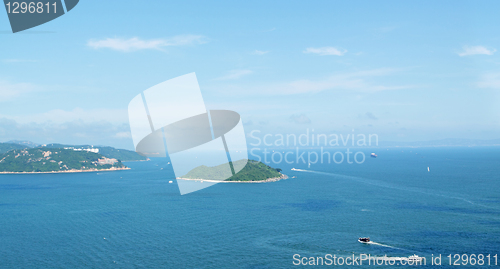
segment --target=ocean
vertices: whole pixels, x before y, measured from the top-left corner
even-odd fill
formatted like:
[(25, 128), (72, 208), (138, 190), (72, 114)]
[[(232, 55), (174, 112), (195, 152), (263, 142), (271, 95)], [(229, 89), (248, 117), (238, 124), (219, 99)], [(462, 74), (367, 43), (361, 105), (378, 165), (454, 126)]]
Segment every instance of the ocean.
[[(132, 169), (128, 171), (55, 174), (0, 175), (0, 268), (294, 268), (299, 261), (319, 261), (328, 254), (343, 258), (362, 255), (404, 257), (415, 254), (426, 258), (426, 268), (448, 268), (449, 254), (456, 263), (456, 254), (490, 255), (490, 264), (495, 262), (494, 255), (500, 255), (500, 147), (440, 148), (377, 148), (377, 158), (368, 157), (373, 150), (363, 150), (367, 157), (364, 163), (328, 163), (270, 164), (276, 168), (281, 168), (290, 178), (278, 182), (255, 184), (220, 184), (180, 197), (171, 167), (165, 159), (157, 159), (147, 162), (125, 162)], [(442, 265), (431, 265), (431, 258), (442, 254)], [(370, 237), (374, 244), (362, 244), (356, 241), (360, 237)], [(368, 267), (366, 261), (363, 266), (353, 265), (348, 268)], [(292, 167), (306, 171), (291, 171)]]

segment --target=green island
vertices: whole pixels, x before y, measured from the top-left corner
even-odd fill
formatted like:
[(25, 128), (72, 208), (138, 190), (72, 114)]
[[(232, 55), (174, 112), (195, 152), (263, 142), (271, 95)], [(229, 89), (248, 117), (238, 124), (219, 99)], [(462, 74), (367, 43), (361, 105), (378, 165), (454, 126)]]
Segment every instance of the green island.
[(0, 154), (0, 173), (47, 173), (70, 172), (77, 172), (98, 171), (109, 170), (107, 171), (129, 169), (119, 160), (112, 158), (108, 158), (100, 154), (83, 150), (77, 151), (71, 149), (39, 147), (35, 148), (16, 149)]
[(233, 167), (240, 167), (244, 165), (244, 168), (234, 175), (228, 178), (228, 171), (227, 164), (224, 164), (213, 167), (204, 166), (204, 165), (196, 167), (180, 178), (181, 179), (196, 180), (211, 180), (229, 182), (270, 182), (288, 178), (287, 176), (281, 173), (281, 169), (275, 169), (259, 161), (242, 159), (241, 160), (230, 163)]
[(55, 144), (41, 145), (28, 141), (11, 140), (5, 143), (0, 143), (0, 173), (48, 173), (71, 172), (105, 171), (130, 169), (121, 163), (127, 161), (146, 161), (150, 159), (144, 157), (133, 151), (104, 146), (82, 145), (71, 145)]

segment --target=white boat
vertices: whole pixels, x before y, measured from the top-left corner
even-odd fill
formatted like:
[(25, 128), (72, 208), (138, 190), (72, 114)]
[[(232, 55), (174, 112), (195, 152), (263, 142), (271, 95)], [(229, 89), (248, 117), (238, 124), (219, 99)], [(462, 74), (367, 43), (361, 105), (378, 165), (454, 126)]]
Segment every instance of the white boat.
[(407, 259), (409, 261), (414, 262), (418, 262), (422, 261), (423, 257), (419, 257), (419, 256), (414, 254), (414, 255), (409, 256)]
[(173, 183), (173, 181), (169, 181), (169, 183)]
[(420, 257), (417, 255), (412, 255), (408, 257), (378, 257), (380, 258), (387, 261), (397, 261), (402, 262), (400, 261), (405, 261), (406, 264), (411, 265), (418, 265), (423, 263), (424, 257)]

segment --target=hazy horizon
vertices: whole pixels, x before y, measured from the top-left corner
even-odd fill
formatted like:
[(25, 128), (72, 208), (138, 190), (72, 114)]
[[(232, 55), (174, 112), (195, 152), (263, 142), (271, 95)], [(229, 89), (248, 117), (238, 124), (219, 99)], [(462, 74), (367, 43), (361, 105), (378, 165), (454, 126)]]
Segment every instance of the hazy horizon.
[[(137, 6), (135, 2), (121, 2), (118, 7), (110, 2), (82, 2), (69, 15), (17, 34), (8, 33), (10, 28), (6, 13), (0, 12), (0, 35), (2, 39), (0, 61), (0, 142), (15, 139), (36, 141), (42, 143), (98, 144), (129, 149), (133, 147), (126, 108), (133, 97), (160, 82), (192, 72), (196, 74), (207, 109), (227, 109), (239, 112), (247, 135), (254, 130), (270, 133), (299, 134), (310, 128), (320, 133), (348, 134), (352, 132), (378, 135), (381, 141), (411, 142), (453, 138), (489, 140), (500, 138), (500, 71), (498, 28), (495, 1), (473, 2), (408, 2), (388, 1), (383, 3), (364, 1), (354, 3), (325, 2), (317, 6), (300, 2), (261, 2), (247, 3), (220, 2), (172, 3), (154, 2), (155, 9), (148, 5)], [(113, 17), (103, 10), (115, 10)], [(170, 25), (174, 27), (160, 28), (156, 25)]]

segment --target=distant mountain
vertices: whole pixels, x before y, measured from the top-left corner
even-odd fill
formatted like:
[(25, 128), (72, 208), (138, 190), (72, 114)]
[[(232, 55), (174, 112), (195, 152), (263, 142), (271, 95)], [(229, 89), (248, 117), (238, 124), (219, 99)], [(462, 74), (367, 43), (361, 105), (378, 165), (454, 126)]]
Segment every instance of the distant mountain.
[(80, 150), (91, 149), (97, 149), (96, 152), (108, 158), (113, 158), (122, 161), (143, 161), (147, 160), (147, 157), (142, 156), (134, 151), (127, 150), (121, 149), (116, 149), (112, 147), (106, 146), (79, 145), (71, 145), (55, 144), (39, 145), (35, 143), (28, 141), (11, 140), (11, 141), (4, 143), (0, 143), (0, 154), (5, 153), (12, 150), (19, 149), (25, 149), (42, 147), (51, 148), (64, 148)]
[(31, 148), (32, 148), (40, 146), (40, 145), (30, 141), (22, 140), (11, 140), (6, 142), (6, 143), (17, 144)]
[(0, 154), (5, 153), (12, 150), (17, 149), (23, 149), (28, 147), (19, 144), (13, 143), (0, 143)]
[(49, 148), (40, 147), (38, 148), (29, 148), (12, 150), (6, 153), (0, 154), (0, 172), (7, 173), (27, 173), (54, 172), (76, 172), (89, 171), (110, 170), (129, 169), (118, 160), (107, 158), (100, 154), (86, 151), (75, 151), (71, 149)]

